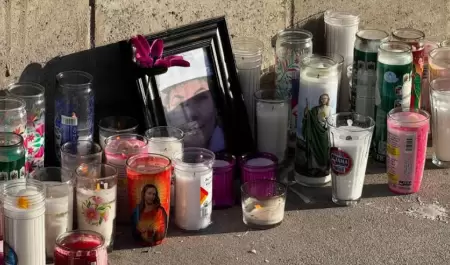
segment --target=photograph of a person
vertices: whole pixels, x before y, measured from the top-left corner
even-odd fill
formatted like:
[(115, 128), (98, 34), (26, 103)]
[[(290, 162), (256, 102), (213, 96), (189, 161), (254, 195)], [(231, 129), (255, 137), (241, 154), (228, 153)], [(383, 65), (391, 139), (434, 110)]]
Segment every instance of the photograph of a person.
[(199, 147), (208, 149), (214, 152), (224, 151), (225, 147), (225, 138), (220, 118), (217, 113), (211, 91), (212, 87), (217, 85), (214, 76), (212, 65), (205, 49), (201, 48), (179, 54), (190, 63), (190, 67), (185, 68), (177, 67), (172, 67), (168, 69), (167, 73), (157, 76), (158, 87), (164, 108), (164, 112), (166, 117), (167, 125), (177, 127), (185, 133), (184, 142), (184, 147)]
[(141, 200), (133, 212), (132, 218), (133, 224), (136, 229), (134, 231), (134, 236), (148, 243), (156, 244), (165, 238), (168, 225), (168, 218), (166, 210), (162, 207), (157, 187), (152, 184), (147, 184), (142, 188), (141, 195)]

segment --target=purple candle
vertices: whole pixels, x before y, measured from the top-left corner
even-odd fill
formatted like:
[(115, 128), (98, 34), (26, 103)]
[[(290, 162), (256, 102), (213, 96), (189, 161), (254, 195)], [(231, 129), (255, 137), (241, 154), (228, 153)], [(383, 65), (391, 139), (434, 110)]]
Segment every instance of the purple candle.
[(276, 156), (270, 153), (261, 152), (259, 153), (255, 153), (249, 154), (242, 156), (240, 161), (241, 173), (241, 177), (242, 183), (248, 182), (248, 181), (265, 179), (272, 180), (276, 180), (276, 171), (278, 164), (278, 160)]
[(216, 159), (213, 165), (213, 194), (212, 192), (213, 200), (213, 206), (216, 208), (226, 208), (230, 207), (234, 205), (233, 178), (234, 169), (235, 163), (235, 157), (229, 154), (216, 154)]

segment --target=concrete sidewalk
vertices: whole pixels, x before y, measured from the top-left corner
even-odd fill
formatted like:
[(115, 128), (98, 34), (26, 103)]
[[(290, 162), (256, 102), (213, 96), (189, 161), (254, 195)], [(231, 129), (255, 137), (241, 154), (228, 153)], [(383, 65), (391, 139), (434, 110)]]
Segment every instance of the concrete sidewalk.
[(109, 255), (110, 265), (141, 264), (187, 265), (218, 264), (268, 264), (347, 265), (362, 264), (366, 265), (395, 264), (450, 264), (450, 227), (448, 223), (447, 210), (450, 206), (450, 170), (436, 168), (428, 161), (420, 194), (401, 196), (392, 194), (387, 188), (387, 178), (380, 164), (370, 163), (367, 174), (362, 201), (355, 207), (335, 207), (331, 202), (331, 187), (314, 189), (293, 185), (296, 190), (306, 196), (311, 203), (306, 203), (290, 190), (284, 222), (278, 228), (262, 231), (249, 231), (242, 222), (241, 209), (237, 206), (231, 209), (213, 211), (214, 224), (206, 231), (199, 233), (188, 233), (180, 231), (172, 225), (169, 231), (168, 239), (161, 245), (153, 248), (144, 248), (134, 245), (128, 227), (118, 227), (115, 251)]

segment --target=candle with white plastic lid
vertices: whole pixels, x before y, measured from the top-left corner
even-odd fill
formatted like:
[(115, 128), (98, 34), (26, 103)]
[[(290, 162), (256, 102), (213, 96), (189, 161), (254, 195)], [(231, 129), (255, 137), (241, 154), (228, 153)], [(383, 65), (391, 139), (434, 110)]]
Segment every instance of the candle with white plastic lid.
[(328, 129), (330, 140), (330, 158), (332, 181), (332, 199), (336, 204), (343, 205), (353, 205), (357, 203), (361, 197), (364, 184), (365, 173), (367, 165), (368, 157), (372, 135), (375, 123), (371, 117), (353, 113), (338, 113), (331, 116), (327, 119)]
[(290, 96), (287, 96), (279, 90), (260, 90), (254, 93), (254, 97), (256, 101), (256, 134), (258, 151), (271, 153), (277, 156), (279, 161), (284, 161), (288, 142), (289, 117), (290, 113)]

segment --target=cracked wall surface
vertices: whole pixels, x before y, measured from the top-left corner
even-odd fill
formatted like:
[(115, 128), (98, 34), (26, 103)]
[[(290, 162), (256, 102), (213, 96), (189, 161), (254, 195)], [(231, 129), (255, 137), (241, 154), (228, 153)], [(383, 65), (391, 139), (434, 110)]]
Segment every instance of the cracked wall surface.
[[(56, 61), (61, 57), (113, 43), (139, 33), (146, 34), (159, 31), (215, 16), (226, 15), (231, 37), (244, 36), (256, 37), (264, 42), (264, 67), (270, 65), (274, 59), (271, 41), (278, 31), (286, 27), (301, 27), (309, 29), (315, 33), (315, 51), (323, 51), (322, 12), (328, 9), (347, 10), (361, 14), (361, 26), (389, 30), (398, 27), (414, 27), (424, 30), (432, 40), (441, 40), (450, 37), (450, 2), (446, 0), (431, 0), (425, 1), (409, 0), (401, 1), (389, 0), (385, 1), (365, 0), (202, 0), (195, 1), (179, 0), (63, 0), (1, 0), (0, 5), (0, 87), (4, 88), (6, 84), (19, 80), (27, 80), (48, 83), (41, 74), (40, 68), (46, 68), (49, 61)], [(64, 65), (64, 69), (81, 69), (87, 63), (97, 64), (99, 60), (108, 60), (108, 56), (92, 58), (81, 55), (81, 62), (74, 59)], [(96, 62), (85, 62), (91, 60)]]

